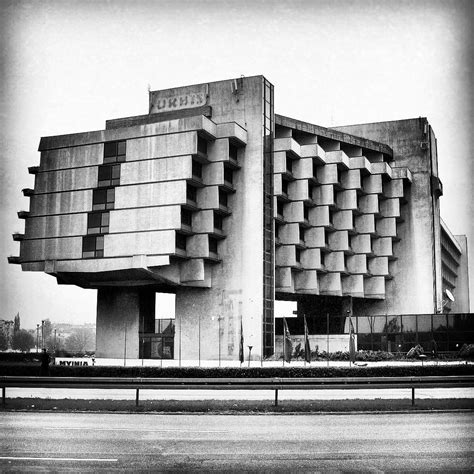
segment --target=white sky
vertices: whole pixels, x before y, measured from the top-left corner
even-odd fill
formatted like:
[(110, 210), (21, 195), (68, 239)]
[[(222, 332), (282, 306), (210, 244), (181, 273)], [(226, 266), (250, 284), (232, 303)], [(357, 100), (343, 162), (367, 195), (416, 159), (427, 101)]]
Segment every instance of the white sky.
[(0, 229), (0, 318), (12, 319), (19, 310), (23, 327), (34, 327), (38, 321), (47, 317), (56, 322), (95, 322), (95, 291), (57, 285), (54, 278), (41, 273), (21, 272), (20, 267), (7, 264), (6, 255), (19, 255), (19, 244), (12, 241), (11, 232), (23, 231), (24, 223), (16, 218), (16, 210), (28, 209), (28, 198), (22, 197), (21, 188), (33, 187), (34, 181), (26, 167), (39, 164), (38, 142), (41, 136), (103, 129), (107, 119), (148, 113), (147, 88), (158, 89), (263, 73), (275, 86), (276, 112), (320, 125), (329, 126), (427, 116), (438, 138), (440, 176), (443, 182), (442, 216), (454, 234), (469, 234), (471, 257), (471, 309), (474, 301), (474, 201), (471, 183), (474, 177), (472, 151), (472, 4), (468, 1), (235, 1), (42, 1), (0, 1), (1, 94)]

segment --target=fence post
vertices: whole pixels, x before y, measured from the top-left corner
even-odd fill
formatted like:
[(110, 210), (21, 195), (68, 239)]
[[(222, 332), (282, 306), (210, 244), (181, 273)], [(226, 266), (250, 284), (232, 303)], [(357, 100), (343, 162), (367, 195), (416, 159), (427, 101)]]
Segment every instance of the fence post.
[(274, 406), (278, 406), (278, 389), (275, 389), (275, 399)]
[(415, 389), (416, 388), (412, 387), (412, 406), (416, 405), (415, 404)]
[(137, 387), (136, 392), (136, 407), (140, 406), (139, 405), (139, 390)]

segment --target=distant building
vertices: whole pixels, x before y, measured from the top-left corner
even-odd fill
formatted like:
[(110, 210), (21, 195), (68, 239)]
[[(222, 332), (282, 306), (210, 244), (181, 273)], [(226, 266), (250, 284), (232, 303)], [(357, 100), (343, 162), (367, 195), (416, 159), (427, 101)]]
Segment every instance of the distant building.
[(0, 319), (0, 330), (4, 335), (6, 339), (7, 343), (8, 349), (12, 349), (12, 343), (14, 331), (14, 321), (12, 321)]
[[(300, 330), (303, 313), (308, 318), (311, 334), (325, 334), (327, 317), (331, 319), (331, 333), (346, 333), (348, 315), (361, 319), (383, 315), (382, 336), (377, 347), (388, 348), (401, 347), (403, 328), (416, 327), (416, 319), (397, 320), (398, 315), (436, 315), (448, 310), (446, 289), (454, 296), (456, 312), (468, 312), (467, 251), (440, 222), (439, 199), (442, 194), (434, 132), (425, 118), (327, 128), (274, 114), (274, 88), (262, 75), (150, 92), (148, 114), (106, 121), (105, 130), (41, 138), (41, 165), (28, 168), (36, 176), (34, 189), (22, 190), (30, 199), (30, 210), (18, 213), (26, 221), (24, 234), (13, 234), (20, 243), (20, 257), (10, 257), (10, 263), (20, 263), (24, 271), (43, 271), (56, 277), (59, 283), (97, 289), (97, 356), (110, 358), (133, 357), (170, 357), (182, 360), (238, 360), (241, 335), (257, 360), (275, 354), (274, 299), (297, 300), (299, 316), (290, 322), (290, 331)], [(155, 292), (170, 292), (176, 294), (176, 322), (155, 327)], [(456, 263), (446, 263), (448, 253)]]

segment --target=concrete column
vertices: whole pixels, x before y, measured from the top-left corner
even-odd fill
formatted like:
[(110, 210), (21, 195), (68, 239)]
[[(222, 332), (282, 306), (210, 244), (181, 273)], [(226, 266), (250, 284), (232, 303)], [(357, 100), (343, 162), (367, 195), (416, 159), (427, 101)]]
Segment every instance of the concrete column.
[(155, 291), (142, 288), (134, 288), (115, 287), (98, 289), (97, 305), (96, 356), (104, 358), (118, 358), (135, 359), (139, 358), (139, 332), (154, 332), (155, 306)]

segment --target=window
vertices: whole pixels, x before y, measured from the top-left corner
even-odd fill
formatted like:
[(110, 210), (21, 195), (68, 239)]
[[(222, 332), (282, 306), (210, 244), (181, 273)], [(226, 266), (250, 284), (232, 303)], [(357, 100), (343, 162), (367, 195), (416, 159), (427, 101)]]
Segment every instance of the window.
[(300, 226), (299, 229), (299, 240), (302, 242), (304, 242), (305, 238), (304, 240), (304, 231), (303, 227)]
[(101, 234), (108, 233), (109, 229), (109, 211), (105, 212), (94, 212), (88, 214), (88, 227), (87, 234)]
[(287, 195), (288, 193), (288, 181), (284, 180), (282, 180), (282, 194), (283, 194)]
[(197, 192), (196, 188), (188, 184), (187, 186), (186, 193), (186, 197), (187, 201), (189, 201), (193, 203), (196, 203), (197, 199)]
[(229, 206), (228, 205), (228, 197), (226, 193), (224, 191), (220, 190), (219, 191), (219, 205), (225, 207)]
[(202, 164), (194, 160), (192, 160), (192, 176), (195, 178), (202, 179)]
[(207, 147), (208, 143), (207, 142), (203, 137), (199, 136), (198, 135), (197, 147), (197, 151), (202, 154), (207, 155)]
[(307, 221), (309, 220), (309, 211), (308, 207), (304, 206), (304, 220)]
[(277, 215), (281, 217), (283, 217), (283, 206), (284, 208), (283, 202), (279, 201), (277, 201)]
[(232, 170), (228, 168), (224, 168), (224, 181), (227, 183), (232, 184), (233, 182), (233, 174)]
[(120, 164), (114, 165), (100, 165), (98, 172), (98, 187), (114, 186), (120, 184)]
[(229, 158), (234, 161), (237, 161), (238, 155), (238, 148), (234, 145), (231, 143), (229, 143)]
[(301, 250), (297, 248), (295, 250), (295, 257), (296, 263), (300, 263), (301, 259)]
[(104, 236), (83, 236), (82, 258), (99, 258), (103, 257), (104, 249)]
[(211, 237), (209, 237), (209, 252), (212, 253), (217, 254), (218, 248), (217, 244), (217, 240)]
[(223, 219), (222, 215), (218, 214), (215, 211), (214, 214), (214, 228), (220, 230), (224, 229), (223, 228)]
[(182, 208), (181, 211), (181, 224), (187, 226), (192, 226), (192, 212), (187, 209)]
[(99, 210), (114, 209), (115, 193), (115, 188), (109, 188), (107, 189), (93, 189), (93, 201), (92, 210), (94, 211)]
[(329, 209), (329, 215), (328, 213), (329, 219), (329, 224), (332, 225), (333, 225), (334, 215), (334, 211), (331, 209)]
[(292, 167), (293, 163), (291, 159), (290, 159), (287, 154), (286, 159), (286, 170), (288, 173), (292, 173)]
[(126, 141), (114, 141), (112, 142), (108, 142), (104, 143), (104, 163), (124, 162), (126, 157)]
[(175, 242), (176, 249), (178, 249), (186, 251), (186, 237), (184, 234), (176, 233), (176, 237)]

